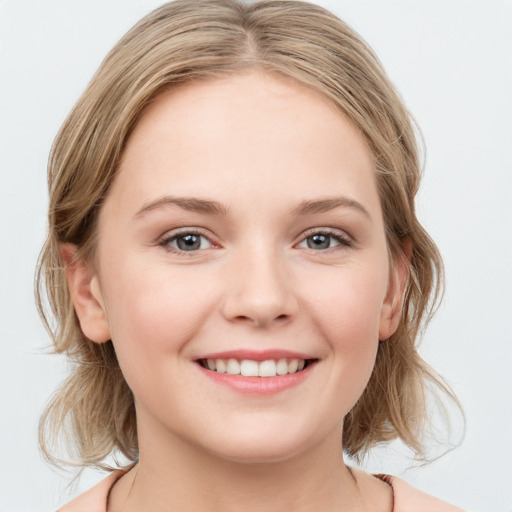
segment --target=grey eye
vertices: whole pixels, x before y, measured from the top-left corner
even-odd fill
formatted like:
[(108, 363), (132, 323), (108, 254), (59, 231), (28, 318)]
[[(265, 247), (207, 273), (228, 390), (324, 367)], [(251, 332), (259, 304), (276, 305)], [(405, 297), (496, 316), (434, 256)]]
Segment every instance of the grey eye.
[(187, 234), (178, 235), (174, 237), (170, 241), (168, 245), (178, 250), (183, 251), (194, 251), (211, 247), (211, 243), (209, 242), (207, 238), (202, 235), (193, 233), (185, 233)]
[(301, 247), (316, 250), (324, 250), (340, 245), (342, 242), (338, 236), (332, 234), (326, 233), (316, 233), (305, 238), (298, 246)]

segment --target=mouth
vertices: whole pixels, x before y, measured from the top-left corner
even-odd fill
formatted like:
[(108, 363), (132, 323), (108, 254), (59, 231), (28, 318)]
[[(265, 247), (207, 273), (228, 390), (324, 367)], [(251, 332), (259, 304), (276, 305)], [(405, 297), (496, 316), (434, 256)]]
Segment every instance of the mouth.
[(252, 377), (269, 378), (283, 376), (302, 372), (317, 361), (317, 359), (284, 358), (259, 360), (252, 359), (222, 358), (203, 358), (195, 361), (204, 369), (214, 373), (246, 377)]

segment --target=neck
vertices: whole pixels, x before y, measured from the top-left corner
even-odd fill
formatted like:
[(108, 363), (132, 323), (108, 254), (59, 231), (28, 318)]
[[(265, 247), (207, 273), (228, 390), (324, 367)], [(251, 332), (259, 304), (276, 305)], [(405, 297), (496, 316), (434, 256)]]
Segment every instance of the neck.
[(286, 460), (254, 463), (230, 461), (204, 451), (178, 438), (167, 439), (163, 444), (160, 436), (152, 437), (144, 435), (144, 429), (141, 424), (139, 431), (140, 462), (112, 492), (108, 509), (113, 512), (122, 508), (123, 512), (142, 510), (168, 511), (179, 510), (184, 512), (213, 511), (229, 512), (243, 510), (247, 512), (275, 512), (285, 510), (304, 512), (323, 510), (350, 512), (362, 510), (360, 490), (351, 472), (344, 464), (341, 446), (341, 428), (309, 450)]

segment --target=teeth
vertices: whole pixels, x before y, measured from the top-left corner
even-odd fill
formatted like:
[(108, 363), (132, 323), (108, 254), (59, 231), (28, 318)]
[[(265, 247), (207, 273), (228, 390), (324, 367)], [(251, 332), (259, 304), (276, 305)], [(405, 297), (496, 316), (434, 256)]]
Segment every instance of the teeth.
[(240, 374), (240, 363), (235, 359), (229, 359), (227, 362), (227, 373), (229, 374), (236, 375)]
[(203, 364), (207, 369), (221, 373), (227, 373), (233, 375), (240, 375), (250, 377), (272, 377), (285, 375), (295, 373), (304, 369), (306, 361), (301, 359), (285, 359), (257, 361), (245, 359), (240, 361), (234, 358), (228, 359), (207, 359)]
[(264, 360), (266, 361), (262, 361), (258, 364), (259, 368), (258, 375), (261, 377), (272, 377), (276, 376), (276, 362), (273, 360)]
[(297, 371), (298, 367), (298, 363), (299, 363), (298, 359), (292, 359), (292, 360), (288, 362), (288, 373), (294, 373)]
[(276, 366), (276, 373), (279, 375), (286, 375), (288, 372), (288, 365), (286, 359), (279, 359)]
[(258, 376), (258, 366), (259, 366), (257, 361), (249, 360), (242, 360), (240, 366), (240, 371), (241, 375), (246, 376)]

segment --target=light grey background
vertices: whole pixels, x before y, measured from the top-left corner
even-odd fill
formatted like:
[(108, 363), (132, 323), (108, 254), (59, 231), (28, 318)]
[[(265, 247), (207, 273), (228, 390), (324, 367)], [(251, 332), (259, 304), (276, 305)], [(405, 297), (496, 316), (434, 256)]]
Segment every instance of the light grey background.
[[(423, 354), (455, 387), (467, 414), (467, 434), (462, 446), (426, 468), (406, 470), (408, 462), (393, 449), (375, 455), (367, 468), (399, 474), (420, 488), (475, 512), (512, 511), (512, 371), (512, 272), (512, 202), (508, 199), (512, 189), (511, 102), (512, 6), (511, 0), (335, 0), (318, 2), (336, 12), (362, 34), (375, 49), (422, 128), (427, 146), (426, 176), (418, 202), (420, 217), (442, 250), (447, 268), (447, 290), (444, 304), (423, 340)], [(66, 363), (57, 356), (42, 355), (48, 340), (33, 306), (32, 284), (34, 267), (44, 234), (47, 201), (45, 171), (48, 152), (57, 130), (107, 51), (135, 21), (162, 2), (154, 0), (45, 0), (0, 0), (0, 224), (1, 228), (0, 277), (0, 399), (2, 406), (0, 421), (0, 512), (52, 510), (103, 477), (94, 471), (86, 472), (78, 488), (66, 492), (67, 478), (52, 471), (40, 459), (36, 439), (37, 420), (46, 400), (66, 373)]]

